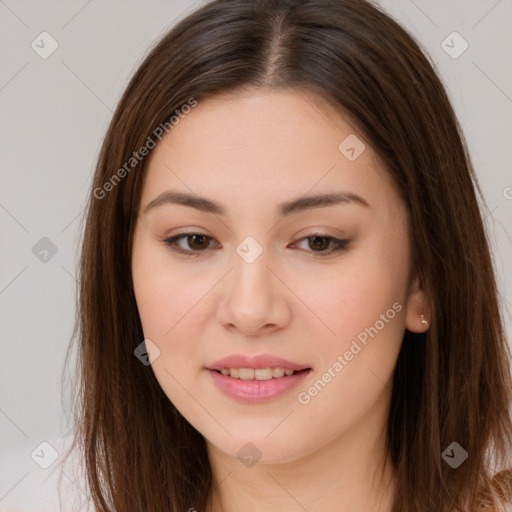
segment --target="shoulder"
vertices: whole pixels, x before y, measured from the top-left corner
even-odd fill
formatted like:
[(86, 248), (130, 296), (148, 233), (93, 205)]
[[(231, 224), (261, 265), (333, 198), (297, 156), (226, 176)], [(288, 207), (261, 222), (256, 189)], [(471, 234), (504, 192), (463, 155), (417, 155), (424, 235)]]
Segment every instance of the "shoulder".
[(481, 506), (478, 512), (512, 512), (512, 469), (507, 469), (496, 474), (493, 478), (491, 484), (491, 489), (486, 489), (478, 494), (479, 495)]

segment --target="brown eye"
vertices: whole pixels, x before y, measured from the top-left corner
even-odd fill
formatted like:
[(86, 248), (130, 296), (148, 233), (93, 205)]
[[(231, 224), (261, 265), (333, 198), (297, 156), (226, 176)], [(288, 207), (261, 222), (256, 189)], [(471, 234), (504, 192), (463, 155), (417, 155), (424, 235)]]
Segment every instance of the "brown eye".
[(314, 233), (299, 240), (299, 243), (308, 240), (306, 252), (313, 253), (314, 258), (321, 257), (330, 255), (337, 252), (346, 250), (346, 246), (349, 244), (349, 240), (344, 240), (319, 233)]
[[(198, 233), (184, 233), (168, 239), (163, 242), (174, 251), (191, 256), (199, 256), (207, 249), (212, 238), (206, 235)], [(185, 247), (179, 244), (184, 239), (186, 239), (187, 243)]]
[(198, 234), (194, 234), (192, 235), (188, 235), (187, 238), (189, 241), (188, 243), (192, 250), (200, 250), (204, 249), (208, 246), (210, 238), (205, 235)]
[(328, 237), (322, 236), (315, 236), (307, 238), (310, 240), (309, 246), (311, 249), (318, 250), (322, 251), (328, 248), (330, 244), (330, 241)]
[[(200, 233), (183, 233), (163, 241), (172, 250), (178, 253), (187, 255), (191, 257), (201, 256), (213, 247), (210, 246), (210, 242), (215, 240), (211, 237)], [(300, 242), (308, 240), (308, 247), (305, 251), (313, 254), (313, 257), (321, 257), (330, 255), (337, 252), (346, 250), (346, 246), (349, 244), (349, 240), (343, 240), (330, 236), (319, 233), (315, 233), (298, 241)], [(186, 247), (179, 243), (186, 239)]]

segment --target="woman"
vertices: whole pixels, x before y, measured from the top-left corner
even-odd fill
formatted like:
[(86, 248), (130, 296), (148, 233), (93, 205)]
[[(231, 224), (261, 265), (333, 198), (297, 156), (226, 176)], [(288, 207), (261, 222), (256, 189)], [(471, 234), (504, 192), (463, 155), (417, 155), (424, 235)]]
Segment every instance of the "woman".
[(76, 397), (76, 446), (81, 448), (96, 510), (190, 510), (215, 512), (237, 510), (452, 511), (511, 510), (510, 351), (503, 331), (492, 264), (475, 190), (480, 192), (460, 127), (436, 72), (410, 35), (380, 9), (362, 0), (253, 1), (219, 0), (206, 4), (176, 25), (150, 52), (130, 82), (116, 110), (102, 148), (90, 196), (81, 260), (80, 316), (75, 332), (79, 344), (80, 384)]

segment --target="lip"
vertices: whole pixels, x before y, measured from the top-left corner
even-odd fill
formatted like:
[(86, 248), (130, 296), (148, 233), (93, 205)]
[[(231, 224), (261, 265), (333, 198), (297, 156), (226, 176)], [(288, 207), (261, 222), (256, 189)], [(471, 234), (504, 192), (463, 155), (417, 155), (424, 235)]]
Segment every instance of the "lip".
[(221, 391), (232, 398), (239, 401), (250, 403), (259, 403), (268, 401), (278, 397), (286, 393), (298, 385), (304, 378), (310, 374), (312, 370), (310, 369), (288, 376), (261, 381), (257, 380), (246, 380), (236, 379), (222, 374), (218, 371), (213, 369), (205, 369), (211, 375), (214, 382)]
[(249, 356), (241, 354), (236, 354), (221, 359), (207, 366), (207, 370), (217, 370), (219, 371), (224, 368), (251, 368), (255, 369), (260, 368), (272, 368), (279, 367), (299, 371), (310, 368), (310, 367), (289, 361), (285, 359), (269, 354), (264, 354), (253, 356)]

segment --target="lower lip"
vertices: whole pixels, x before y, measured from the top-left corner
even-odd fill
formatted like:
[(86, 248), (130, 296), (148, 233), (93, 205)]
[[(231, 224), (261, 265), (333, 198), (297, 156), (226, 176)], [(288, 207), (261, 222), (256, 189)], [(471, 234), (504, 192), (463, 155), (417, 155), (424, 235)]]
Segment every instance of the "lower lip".
[(312, 370), (301, 371), (292, 375), (279, 378), (274, 378), (267, 380), (246, 380), (236, 379), (222, 374), (218, 371), (207, 369), (219, 389), (229, 396), (238, 400), (251, 403), (258, 403), (267, 401), (284, 394), (299, 384)]

